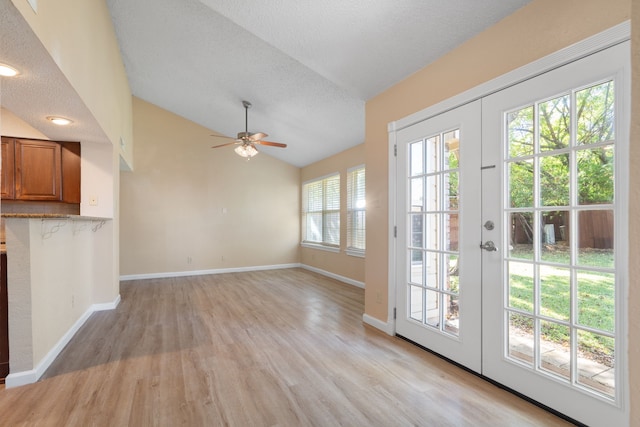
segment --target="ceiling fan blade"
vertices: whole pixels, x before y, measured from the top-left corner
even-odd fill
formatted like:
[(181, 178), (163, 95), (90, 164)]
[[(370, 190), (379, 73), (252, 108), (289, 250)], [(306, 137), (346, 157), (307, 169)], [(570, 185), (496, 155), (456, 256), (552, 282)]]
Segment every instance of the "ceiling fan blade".
[(248, 138), (252, 141), (255, 142), (260, 140), (268, 136), (267, 134), (260, 132), (253, 134)]
[(234, 140), (234, 142), (231, 142), (215, 146), (210, 147), (212, 148), (218, 148), (227, 146), (231, 145), (238, 144), (238, 142)]
[(274, 142), (272, 142), (260, 140), (259, 141), (255, 141), (256, 144), (260, 144), (262, 145), (278, 147), (283, 148), (287, 147), (287, 144), (280, 143)]

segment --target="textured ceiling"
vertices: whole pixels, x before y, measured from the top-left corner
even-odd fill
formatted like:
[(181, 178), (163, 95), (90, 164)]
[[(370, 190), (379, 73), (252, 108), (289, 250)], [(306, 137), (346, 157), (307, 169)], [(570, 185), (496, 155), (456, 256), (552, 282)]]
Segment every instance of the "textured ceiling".
[(364, 106), (366, 101), (429, 63), (525, 4), (528, 0), (273, 0), (267, 1), (207, 0), (107, 0), (113, 19), (133, 93), (139, 97), (228, 136), (233, 136), (244, 128), (243, 98), (254, 104), (249, 113), (249, 131), (269, 133), (271, 140), (289, 144), (287, 149), (259, 148), (272, 155), (297, 166), (303, 166), (364, 142)]
[[(304, 166), (364, 142), (364, 110), (365, 102), (524, 5), (528, 0), (221, 0), (106, 0), (112, 17), (132, 91), (134, 95), (224, 135), (233, 136), (244, 129), (244, 111), (241, 101), (248, 100), (254, 105), (249, 111), (249, 131), (269, 133), (268, 140), (286, 143), (288, 148), (258, 147), (262, 151), (296, 166)], [(7, 0), (0, 0), (0, 58), (34, 72), (1, 87), (0, 101), (3, 105), (52, 139), (104, 140), (104, 135), (45, 51)], [(41, 118), (52, 113), (84, 118), (62, 136)], [(213, 138), (207, 147), (225, 141)]]

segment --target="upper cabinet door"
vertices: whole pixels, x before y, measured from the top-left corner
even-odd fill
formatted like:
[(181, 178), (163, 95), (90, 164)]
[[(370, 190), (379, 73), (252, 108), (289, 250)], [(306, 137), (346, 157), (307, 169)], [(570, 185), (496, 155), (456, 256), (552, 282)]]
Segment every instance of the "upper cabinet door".
[(2, 137), (1, 142), (1, 152), (2, 166), (0, 180), (0, 194), (2, 199), (14, 199), (15, 195), (14, 186), (14, 139)]
[(61, 148), (59, 144), (54, 142), (15, 139), (15, 200), (61, 200)]
[(81, 150), (81, 146), (79, 142), (60, 142), (61, 147), (62, 181), (62, 201), (66, 203), (72, 203), (79, 204), (81, 200)]

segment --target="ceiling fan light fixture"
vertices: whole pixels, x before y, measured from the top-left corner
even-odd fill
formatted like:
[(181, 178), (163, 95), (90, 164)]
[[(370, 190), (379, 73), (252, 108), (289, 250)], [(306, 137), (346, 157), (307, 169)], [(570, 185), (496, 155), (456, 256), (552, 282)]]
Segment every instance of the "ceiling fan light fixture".
[(258, 154), (257, 150), (253, 145), (249, 144), (243, 144), (235, 148), (235, 152), (242, 157), (249, 159)]

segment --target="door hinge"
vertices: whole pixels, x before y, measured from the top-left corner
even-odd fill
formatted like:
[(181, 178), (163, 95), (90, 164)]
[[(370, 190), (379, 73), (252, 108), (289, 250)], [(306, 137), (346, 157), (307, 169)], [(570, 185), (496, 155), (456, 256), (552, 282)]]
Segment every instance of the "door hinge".
[(394, 157), (397, 157), (397, 144), (394, 144)]
[(394, 226), (394, 238), (397, 238), (397, 226)]
[(393, 319), (395, 320), (397, 316), (397, 310), (394, 306), (393, 313)]

